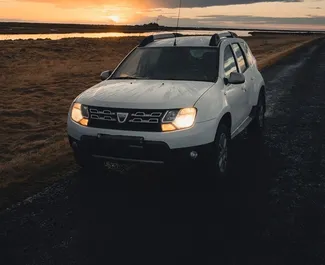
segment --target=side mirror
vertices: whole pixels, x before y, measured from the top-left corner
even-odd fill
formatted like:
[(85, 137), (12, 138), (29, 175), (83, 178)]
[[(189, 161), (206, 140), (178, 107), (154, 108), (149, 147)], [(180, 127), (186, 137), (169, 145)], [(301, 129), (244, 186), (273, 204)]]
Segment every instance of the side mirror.
[(229, 78), (225, 80), (226, 82), (226, 84), (241, 84), (245, 83), (245, 76), (241, 73), (236, 72), (232, 72), (229, 77)]
[(103, 71), (100, 75), (101, 80), (103, 81), (107, 79), (112, 73), (112, 71), (108, 70), (107, 71)]

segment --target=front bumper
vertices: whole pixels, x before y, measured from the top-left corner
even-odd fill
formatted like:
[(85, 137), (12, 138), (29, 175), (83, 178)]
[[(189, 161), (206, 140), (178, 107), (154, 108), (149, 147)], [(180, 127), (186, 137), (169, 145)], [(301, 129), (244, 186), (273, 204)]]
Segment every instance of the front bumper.
[(213, 153), (213, 143), (196, 146), (183, 148), (170, 149), (166, 143), (161, 141), (149, 141), (142, 138), (126, 137), (122, 137), (120, 136), (111, 138), (94, 136), (83, 136), (78, 140), (70, 136), (69, 137), (69, 142), (74, 151), (80, 155), (91, 156), (100, 159), (115, 161), (137, 162), (148, 163), (155, 163), (159, 164), (171, 162), (181, 163), (205, 161)]
[(67, 128), (67, 134), (77, 140), (81, 140), (81, 137), (86, 136), (92, 136), (97, 137), (98, 134), (104, 134), (120, 136), (126, 136), (143, 137), (147, 141), (159, 142), (163, 142), (167, 144), (170, 149), (186, 148), (188, 147), (205, 145), (214, 141), (216, 131), (217, 121), (213, 120), (197, 123), (193, 127), (189, 129), (170, 132), (152, 132), (136, 131), (118, 130), (97, 128), (82, 126), (74, 122), (68, 117)]

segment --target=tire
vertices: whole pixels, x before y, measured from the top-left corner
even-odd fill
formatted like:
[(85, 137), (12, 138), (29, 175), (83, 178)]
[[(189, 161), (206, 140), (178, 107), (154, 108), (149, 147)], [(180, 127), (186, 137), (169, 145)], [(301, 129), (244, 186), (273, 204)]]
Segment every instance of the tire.
[(230, 133), (230, 128), (224, 124), (220, 124), (217, 130), (214, 143), (213, 150), (211, 156), (208, 160), (208, 166), (209, 174), (211, 175), (212, 179), (219, 180), (225, 180), (229, 170), (229, 155)]
[(265, 113), (266, 109), (265, 94), (264, 90), (261, 90), (258, 100), (257, 107), (256, 115), (255, 116), (249, 125), (247, 129), (248, 129), (248, 134), (252, 136), (262, 135), (264, 131), (265, 127)]

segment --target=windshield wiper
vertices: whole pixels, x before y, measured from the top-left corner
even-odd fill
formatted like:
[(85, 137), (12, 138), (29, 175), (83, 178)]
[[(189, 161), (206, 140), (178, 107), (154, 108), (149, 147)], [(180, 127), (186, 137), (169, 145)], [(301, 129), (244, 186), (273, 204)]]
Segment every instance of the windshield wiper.
[(141, 79), (141, 77), (129, 76), (125, 76), (123, 77), (114, 77), (110, 79)]

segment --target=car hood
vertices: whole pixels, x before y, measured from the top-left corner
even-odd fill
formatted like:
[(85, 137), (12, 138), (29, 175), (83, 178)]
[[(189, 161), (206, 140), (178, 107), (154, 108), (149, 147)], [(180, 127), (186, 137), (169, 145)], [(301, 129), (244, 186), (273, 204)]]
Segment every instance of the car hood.
[(188, 107), (193, 106), (203, 93), (207, 91), (214, 83), (210, 82), (192, 81), (185, 81), (145, 80), (106, 80), (86, 90), (77, 97), (77, 101), (83, 104), (93, 106), (124, 108), (164, 109)]

